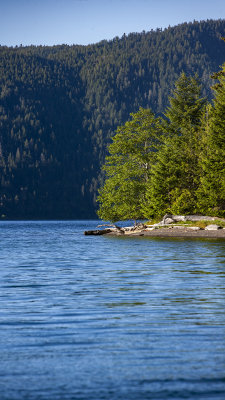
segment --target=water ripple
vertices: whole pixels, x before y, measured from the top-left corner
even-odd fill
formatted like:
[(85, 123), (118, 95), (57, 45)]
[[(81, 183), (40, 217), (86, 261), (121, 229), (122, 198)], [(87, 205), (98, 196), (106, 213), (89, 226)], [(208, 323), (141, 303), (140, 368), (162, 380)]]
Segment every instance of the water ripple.
[(85, 237), (82, 231), (96, 227), (96, 221), (44, 221), (24, 222), (0, 222), (1, 239), (0, 248), (0, 350), (1, 354), (0, 373), (0, 386), (1, 400), (95, 400), (186, 399), (223, 400), (225, 395), (225, 242), (214, 240), (106, 237)]

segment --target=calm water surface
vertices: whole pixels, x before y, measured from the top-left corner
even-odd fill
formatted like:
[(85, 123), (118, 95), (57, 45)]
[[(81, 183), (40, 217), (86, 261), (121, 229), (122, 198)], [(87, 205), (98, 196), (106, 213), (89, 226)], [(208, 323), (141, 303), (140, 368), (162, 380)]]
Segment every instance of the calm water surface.
[(191, 240), (150, 238), (92, 237), (83, 235), (83, 230), (96, 228), (96, 221), (73, 221), (69, 222), (0, 222), (0, 400), (100, 400), (191, 399), (214, 399), (221, 400), (225, 398), (225, 241), (219, 240), (195, 239)]

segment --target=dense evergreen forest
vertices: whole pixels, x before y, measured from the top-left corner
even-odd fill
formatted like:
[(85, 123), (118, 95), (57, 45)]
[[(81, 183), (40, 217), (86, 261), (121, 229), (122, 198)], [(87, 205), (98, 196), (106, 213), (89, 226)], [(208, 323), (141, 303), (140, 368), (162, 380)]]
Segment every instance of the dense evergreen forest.
[(50, 47), (40, 46), (19, 47), (11, 48), (0, 45), (0, 166), (1, 170), (0, 213), (1, 218), (17, 219), (88, 218), (95, 216), (95, 202), (98, 184), (101, 180), (100, 167), (104, 163), (108, 145), (118, 126), (130, 118), (130, 114), (138, 111), (140, 107), (149, 108), (159, 117), (169, 104), (168, 99), (182, 71), (188, 76), (198, 75), (202, 83), (202, 96), (212, 100), (212, 92), (210, 88), (212, 84), (211, 75), (218, 70), (225, 59), (225, 45), (221, 38), (225, 33), (225, 20), (199, 22), (187, 23), (161, 30), (131, 34), (87, 46), (75, 46), (62, 45)]

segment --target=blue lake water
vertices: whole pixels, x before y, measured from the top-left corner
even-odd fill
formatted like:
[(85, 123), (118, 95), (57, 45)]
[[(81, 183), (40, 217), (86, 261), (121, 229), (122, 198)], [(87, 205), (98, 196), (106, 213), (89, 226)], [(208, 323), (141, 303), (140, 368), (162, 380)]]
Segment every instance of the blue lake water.
[(0, 222), (0, 400), (96, 400), (195, 399), (221, 400), (225, 398), (225, 241), (221, 240), (127, 237), (83, 236), (83, 230), (96, 228), (97, 221), (48, 222)]

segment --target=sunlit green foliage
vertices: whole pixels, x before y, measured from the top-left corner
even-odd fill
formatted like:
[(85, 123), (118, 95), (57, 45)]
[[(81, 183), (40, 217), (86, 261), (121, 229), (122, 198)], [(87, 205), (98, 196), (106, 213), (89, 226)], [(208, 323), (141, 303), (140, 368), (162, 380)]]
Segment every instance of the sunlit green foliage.
[(100, 204), (99, 215), (102, 219), (114, 221), (130, 219), (136, 220), (143, 217), (142, 205), (145, 198), (146, 187), (151, 171), (151, 166), (155, 158), (157, 149), (160, 145), (161, 137), (162, 132), (159, 119), (155, 117), (151, 110), (140, 108), (139, 112), (132, 114), (132, 120), (117, 129), (117, 133), (113, 138), (113, 142), (109, 147), (109, 151), (110, 155), (106, 157), (106, 163), (104, 167), (106, 174), (106, 180), (104, 185), (100, 192), (98, 200)]
[(175, 84), (173, 95), (170, 99), (170, 104), (165, 114), (167, 120), (163, 123), (165, 135), (164, 144), (158, 153), (156, 162), (152, 169), (152, 174), (147, 189), (145, 209), (146, 211), (146, 217), (159, 214), (165, 214), (165, 212), (179, 213), (196, 212), (196, 191), (199, 185), (200, 174), (199, 157), (201, 146), (201, 123), (205, 108), (205, 99), (201, 98), (201, 90), (199, 82), (196, 78), (187, 77), (183, 72)]
[(201, 173), (201, 183), (198, 192), (199, 209), (203, 212), (209, 213), (213, 215), (225, 215), (225, 64), (224, 64), (221, 71), (213, 77), (219, 81), (213, 87), (215, 97), (213, 102), (213, 106), (208, 109), (207, 117), (204, 126), (204, 133), (202, 151), (200, 162), (202, 170)]
[[(138, 114), (133, 114), (133, 121), (120, 128), (109, 149), (110, 153), (105, 167), (107, 178), (99, 199), (101, 204), (99, 214), (101, 218), (115, 221), (121, 219), (154, 218), (162, 216), (166, 213), (179, 214), (187, 214), (204, 213), (221, 216), (225, 215), (225, 64), (222, 70), (216, 77), (219, 83), (214, 86), (215, 96), (214, 105), (206, 105), (206, 100), (201, 97), (200, 84), (196, 78), (187, 77), (183, 72), (176, 83), (175, 88), (165, 115), (166, 120), (157, 121), (154, 126), (145, 124), (145, 120), (139, 119), (138, 129), (134, 130), (135, 135), (133, 135), (132, 124), (136, 127), (135, 123), (140, 113), (147, 116), (147, 110), (141, 109)], [(147, 161), (146, 176), (143, 167)], [(151, 113), (150, 121), (156, 121)], [(144, 139), (149, 136), (149, 140)]]

